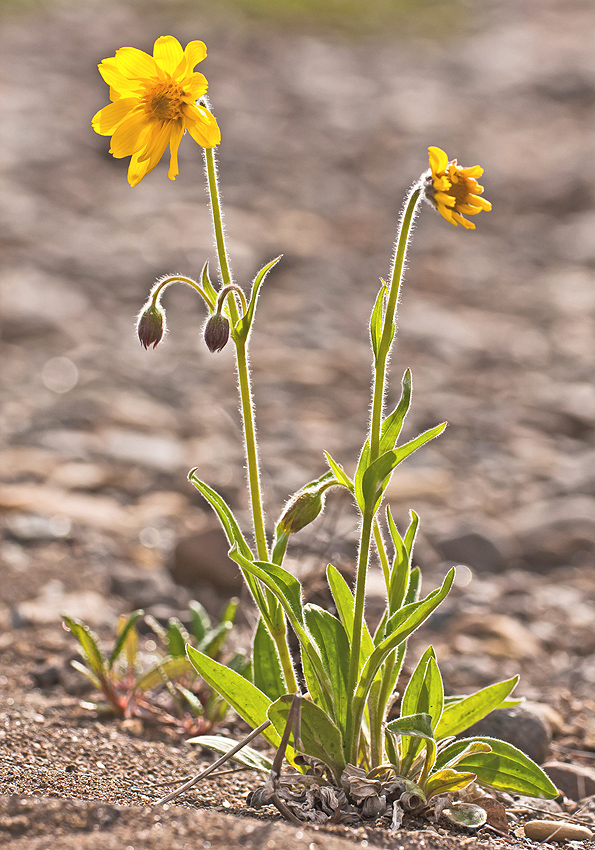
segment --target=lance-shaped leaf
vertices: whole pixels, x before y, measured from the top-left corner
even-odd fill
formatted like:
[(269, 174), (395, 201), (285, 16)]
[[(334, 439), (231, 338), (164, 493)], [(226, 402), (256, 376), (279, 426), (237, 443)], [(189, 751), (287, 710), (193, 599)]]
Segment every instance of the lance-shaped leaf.
[(153, 668), (137, 679), (134, 688), (143, 691), (154, 688), (182, 675), (192, 670), (192, 666), (186, 657), (166, 657)]
[[(433, 648), (430, 646), (423, 654), (411, 677), (403, 695), (401, 710), (402, 714), (407, 715), (422, 713), (427, 713), (431, 719), (432, 729), (435, 729), (442, 713), (444, 701), (444, 693), (441, 675), (436, 660)], [(412, 763), (420, 748), (419, 742), (413, 741), (403, 745), (402, 752), (404, 760)]]
[(428, 430), (412, 440), (397, 448), (385, 452), (372, 463), (365, 471), (362, 478), (361, 489), (363, 504), (370, 507), (375, 511), (378, 507), (391, 475), (395, 468), (406, 458), (426, 443), (440, 435), (446, 427), (447, 423), (445, 422)]
[(97, 637), (88, 626), (81, 621), (73, 619), (63, 614), (62, 619), (77, 639), (92, 670), (99, 679), (103, 679), (107, 671), (108, 660)]
[[(202, 678), (231, 705), (234, 709), (251, 727), (256, 728), (266, 721), (268, 708), (271, 704), (269, 697), (241, 675), (188, 645), (187, 650), (189, 660)], [(269, 727), (261, 733), (274, 747), (278, 747), (280, 743), (280, 738), (273, 727)]]
[(288, 618), (299, 640), (302, 650), (306, 654), (318, 680), (321, 692), (327, 709), (333, 711), (332, 687), (329, 676), (325, 669), (318, 649), (312, 640), (307, 628), (304, 616), (301, 594), (301, 584), (292, 574), (278, 565), (269, 562), (259, 561), (249, 562), (234, 546), (230, 551), (229, 556), (241, 565), (243, 570), (261, 581), (274, 594)]
[(326, 450), (324, 453), (327, 461), (338, 482), (351, 491), (353, 491), (353, 483), (346, 473), (341, 465), (336, 461), (332, 457)]
[(200, 602), (193, 600), (189, 604), (189, 609), (191, 620), (191, 631), (195, 638), (199, 647), (207, 634), (211, 629), (211, 622), (208, 614)]
[(493, 710), (499, 708), (515, 687), (519, 680), (519, 676), (515, 676), (509, 679), (486, 687), (464, 698), (457, 702), (446, 705), (436, 731), (437, 739), (459, 734), (484, 717)]
[(262, 619), (260, 618), (255, 632), (253, 644), (253, 681), (255, 686), (269, 697), (273, 701), (287, 692), (277, 648)]
[(208, 260), (203, 266), (201, 274), (201, 285), (207, 297), (210, 301), (210, 305), (211, 311), (215, 309), (218, 293), (210, 281), (208, 266)]
[(234, 331), (236, 338), (240, 340), (245, 340), (249, 333), (253, 322), (256, 305), (261, 285), (268, 273), (281, 259), (281, 255), (276, 258), (267, 264), (258, 272), (253, 283), (249, 305), (246, 315), (241, 318), (236, 325)]
[[(461, 742), (448, 738), (439, 743), (437, 757), (435, 765), (436, 769), (450, 768), (454, 769), (463, 758), (470, 754), (477, 752), (491, 752), (491, 748), (488, 743), (472, 739), (465, 739)], [(444, 746), (445, 741), (449, 742), (447, 746)], [(465, 745), (461, 747), (461, 743)]]
[(144, 612), (142, 609), (138, 609), (131, 614), (123, 626), (120, 632), (113, 650), (108, 659), (108, 669), (112, 669), (115, 662), (124, 648), (127, 638), (135, 624)]
[[(327, 578), (339, 616), (349, 640), (353, 633), (354, 611), (355, 604), (353, 594), (343, 576), (334, 566), (329, 564), (327, 568)], [(374, 645), (367, 625), (365, 621), (363, 623), (360, 653), (360, 667), (364, 664), (374, 649)]]
[[(231, 757), (231, 760), (251, 769), (265, 773), (269, 773), (272, 767), (272, 761), (265, 756), (260, 752), (246, 745)], [(239, 743), (236, 740), (219, 735), (204, 735), (185, 740), (187, 744), (195, 744), (225, 755)]]
[[(434, 764), (436, 756), (436, 744), (432, 728), (432, 721), (430, 715), (422, 712), (417, 714), (404, 716), (387, 723), (386, 730), (396, 736), (405, 736), (423, 740), (427, 749), (426, 767), (424, 772), (428, 772)], [(415, 754), (404, 744), (401, 751), (405, 753), (402, 757), (400, 769), (404, 776), (407, 776)]]
[(354, 697), (354, 725), (351, 733), (358, 729), (361, 722), (364, 704), (373, 681), (381, 665), (392, 650), (405, 640), (424, 622), (447, 595), (453, 583), (455, 573), (454, 568), (449, 571), (440, 588), (432, 592), (423, 600), (406, 606), (394, 615), (389, 622), (388, 636), (377, 645), (364, 666)]
[[(306, 699), (301, 701), (300, 732), (301, 744), (306, 755), (319, 759), (329, 766), (339, 785), (341, 774), (346, 767), (343, 751), (343, 740), (339, 729), (322, 709), (314, 703)], [(293, 698), (292, 694), (281, 697), (269, 707), (268, 716), (280, 735), (284, 732)], [(297, 748), (292, 729), (290, 740), (293, 747)]]
[[(381, 286), (371, 315), (370, 324), (370, 336), (375, 360), (377, 360), (378, 356), (383, 329), (383, 324), (385, 304), (385, 299), (388, 294), (388, 290), (386, 282), (381, 279)], [(389, 342), (390, 344), (394, 335), (394, 325), (392, 325), (392, 331)]]
[(316, 605), (308, 604), (304, 608), (305, 619), (310, 634), (319, 651), (324, 667), (330, 679), (332, 689), (333, 705), (332, 718), (342, 732), (346, 733), (347, 711), (351, 696), (348, 690), (350, 649), (349, 639), (342, 623), (328, 612)]
[(452, 769), (443, 769), (432, 773), (426, 782), (423, 789), (428, 799), (432, 796), (440, 794), (450, 793), (461, 790), (475, 780), (477, 776), (473, 773), (457, 771)]
[(491, 752), (472, 752), (458, 762), (457, 769), (475, 773), (478, 781), (502, 791), (540, 798), (552, 799), (558, 796), (558, 790), (541, 768), (526, 755), (509, 743), (489, 737), (479, 737), (471, 739), (463, 739), (455, 743), (465, 746), (472, 741), (478, 741), (489, 744)]

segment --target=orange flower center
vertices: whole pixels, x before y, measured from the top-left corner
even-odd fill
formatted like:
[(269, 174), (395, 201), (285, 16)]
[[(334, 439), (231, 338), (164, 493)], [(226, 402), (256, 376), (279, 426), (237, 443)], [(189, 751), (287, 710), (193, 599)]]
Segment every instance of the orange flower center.
[(161, 120), (174, 120), (182, 116), (181, 105), (182, 107), (182, 89), (180, 85), (170, 78), (169, 80), (159, 81), (148, 86), (143, 97), (144, 104), (146, 113), (152, 117)]
[(448, 194), (456, 198), (456, 205), (461, 204), (465, 204), (470, 194), (472, 194), (471, 189), (471, 185), (466, 177), (460, 173), (455, 176), (459, 179), (455, 180), (451, 178), (451, 186), (449, 189), (447, 194)]

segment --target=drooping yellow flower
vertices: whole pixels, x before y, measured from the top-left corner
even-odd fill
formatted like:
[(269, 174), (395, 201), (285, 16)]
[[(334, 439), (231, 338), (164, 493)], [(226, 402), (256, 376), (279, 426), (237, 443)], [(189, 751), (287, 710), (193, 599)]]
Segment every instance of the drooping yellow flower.
[(475, 229), (475, 224), (467, 220), (462, 214), (474, 215), (482, 211), (491, 211), (492, 204), (480, 196), (485, 189), (476, 182), (483, 173), (483, 168), (476, 166), (465, 168), (459, 167), (456, 160), (449, 161), (446, 153), (438, 147), (429, 147), (430, 172), (428, 173), (426, 197), (434, 204), (440, 214), (448, 221), (456, 226), (460, 224), (467, 229)]
[(158, 164), (169, 143), (171, 156), (168, 177), (173, 180), (178, 174), (178, 148), (185, 131), (202, 147), (211, 148), (220, 143), (220, 132), (215, 118), (205, 106), (196, 102), (206, 93), (208, 82), (202, 74), (194, 72), (194, 67), (206, 57), (206, 47), (202, 41), (191, 41), (184, 51), (178, 40), (171, 36), (162, 36), (155, 41), (153, 56), (133, 47), (124, 47), (116, 51), (115, 56), (103, 60), (98, 67), (103, 78), (110, 87), (110, 104), (97, 112), (92, 121), (93, 128), (98, 134), (112, 136), (110, 152), (116, 158), (132, 156), (128, 172), (128, 182), (134, 187)]

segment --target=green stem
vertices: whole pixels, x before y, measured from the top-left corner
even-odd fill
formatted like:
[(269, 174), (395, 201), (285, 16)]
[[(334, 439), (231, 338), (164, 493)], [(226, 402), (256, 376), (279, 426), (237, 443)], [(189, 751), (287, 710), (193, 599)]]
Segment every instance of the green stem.
[(384, 316), (382, 334), (377, 359), (375, 365), (370, 432), (370, 464), (379, 457), (379, 445), (381, 433), (382, 416), (386, 385), (386, 367), (391, 345), (394, 335), (394, 328), (395, 316), (403, 273), (410, 232), (420, 201), (422, 187), (418, 184), (414, 184), (407, 198), (403, 214), (399, 224), (394, 262), (390, 278), (389, 293)]
[(181, 282), (188, 285), (196, 291), (204, 300), (211, 310), (215, 306), (211, 300), (200, 285), (190, 278), (179, 275), (168, 276), (162, 280), (158, 281), (153, 288), (151, 292), (151, 301), (154, 306), (160, 301), (162, 290), (173, 283)]
[[(252, 510), (254, 532), (259, 560), (268, 561), (269, 556), (265, 530), (262, 502), (251, 384), (246, 345), (247, 340), (238, 341), (234, 338), (236, 349), (236, 359), (242, 416), (250, 498)], [(225, 289), (229, 291), (234, 290), (226, 249), (214, 153), (212, 147), (204, 150), (214, 230), (222, 281)], [(239, 318), (237, 305), (234, 299), (230, 297), (229, 304), (232, 327), (236, 325)]]
[[(251, 381), (247, 350), (247, 339), (240, 340), (232, 333), (235, 345), (236, 360), (244, 436), (249, 491), (252, 513), (254, 534), (259, 560), (269, 561), (269, 553), (265, 530), (262, 500)], [(220, 298), (224, 291), (237, 293), (233, 283), (227, 255), (221, 209), (214, 150), (205, 148), (205, 160), (215, 238), (223, 287)], [(271, 620), (281, 620), (275, 624), (272, 635), (278, 650), (288, 692), (297, 693), (298, 687), (288, 644), (285, 620), (277, 600), (267, 593)], [(228, 300), (232, 328), (236, 325), (239, 319), (237, 304), (233, 297)], [(245, 300), (241, 295), (243, 309), (246, 314)]]
[[(369, 509), (363, 513), (357, 569), (354, 608), (354, 619), (350, 653), (349, 680), (348, 694), (354, 694), (358, 682), (360, 666), (360, 656), (367, 572), (373, 519), (373, 512)], [(354, 728), (354, 718), (352, 714), (352, 699), (348, 706), (347, 727), (350, 739), (348, 745), (351, 749), (349, 757), (350, 762), (354, 764), (357, 757), (357, 744), (359, 736), (359, 728)]]

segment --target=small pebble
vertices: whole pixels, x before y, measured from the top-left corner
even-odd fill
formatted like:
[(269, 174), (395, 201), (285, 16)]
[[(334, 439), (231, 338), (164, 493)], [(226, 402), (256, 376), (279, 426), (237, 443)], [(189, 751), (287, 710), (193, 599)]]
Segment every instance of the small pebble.
[(592, 839), (593, 833), (586, 827), (566, 821), (534, 820), (526, 823), (524, 829), (526, 837), (535, 841), (554, 841), (559, 842), (576, 840), (580, 841)]

